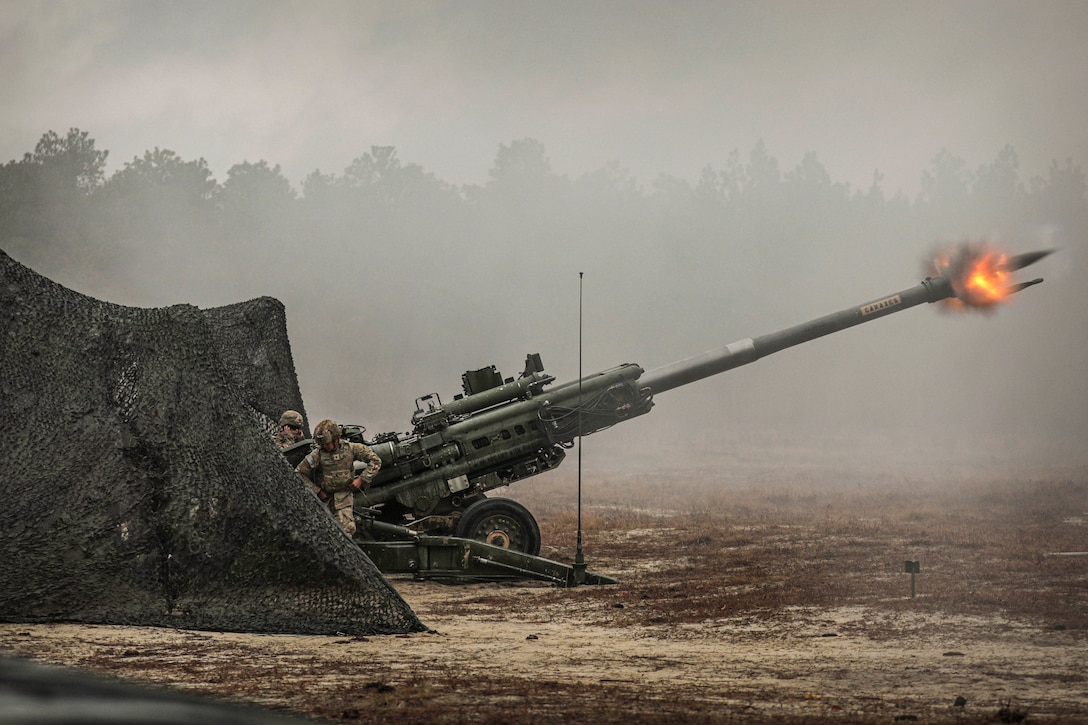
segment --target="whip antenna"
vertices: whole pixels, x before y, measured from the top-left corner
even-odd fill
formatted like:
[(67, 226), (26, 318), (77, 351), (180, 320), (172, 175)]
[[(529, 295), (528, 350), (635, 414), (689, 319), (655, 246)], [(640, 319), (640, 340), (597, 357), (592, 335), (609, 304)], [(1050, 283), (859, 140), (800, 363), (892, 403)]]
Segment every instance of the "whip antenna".
[(576, 554), (574, 564), (574, 585), (580, 585), (585, 583), (587, 566), (583, 555), (582, 502), (582, 382), (583, 377), (582, 330), (582, 288), (583, 272), (579, 272), (579, 296), (578, 355), (579, 359), (578, 370), (578, 442), (577, 469), (577, 521)]

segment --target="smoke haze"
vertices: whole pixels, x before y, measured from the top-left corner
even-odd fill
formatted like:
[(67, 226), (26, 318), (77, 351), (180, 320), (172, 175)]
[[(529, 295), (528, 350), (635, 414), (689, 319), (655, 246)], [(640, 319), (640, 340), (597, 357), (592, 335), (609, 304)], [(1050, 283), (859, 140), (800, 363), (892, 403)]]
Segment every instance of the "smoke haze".
[(2, 24), (5, 107), (0, 155), (11, 159), (29, 149), (45, 129), (90, 129), (116, 165), (159, 145), (188, 158), (205, 157), (217, 177), (242, 160), (277, 162), (295, 184), (315, 168), (337, 172), (372, 144), (396, 146), (402, 156), (455, 183), (483, 183), (498, 143), (531, 136), (546, 145), (557, 172), (576, 176), (617, 160), (646, 182), (661, 172), (692, 179), (708, 164), (721, 164), (733, 149), (747, 150), (761, 140), (789, 167), (814, 150), (837, 178), (865, 188), (879, 169), (887, 192), (915, 193), (926, 163), (943, 147), (975, 164), (985, 161), (1006, 144), (1016, 147), (1029, 174), (1042, 173), (1053, 159), (1086, 158), (1088, 139), (1084, 133), (1087, 7), (1081, 2), (830, 3), (488, 2), (209, 2), (111, 1), (49, 2), (5, 0)]
[(191, 303), (205, 308), (268, 294), (285, 302), (298, 375), (311, 424), (325, 417), (366, 424), (370, 432), (408, 429), (416, 396), (460, 393), (460, 373), (494, 363), (507, 377), (519, 373), (526, 353), (541, 352), (546, 370), (565, 381), (578, 373), (579, 278), (584, 271), (584, 364), (586, 373), (631, 360), (648, 369), (916, 285), (935, 243), (985, 238), (1014, 252), (1057, 247), (1059, 252), (1016, 276), (1047, 278), (992, 315), (943, 315), (932, 305), (861, 326), (661, 396), (652, 414), (587, 440), (592, 466), (717, 466), (736, 445), (840, 446), (860, 460), (886, 455), (904, 469), (933, 457), (1002, 466), (1088, 465), (1088, 336), (1083, 261), (1087, 228), (1081, 164), (1088, 158), (1087, 5), (1080, 2), (832, 3), (480, 2), (42, 2), (0, 1), (1, 159), (21, 160), (47, 130), (83, 129), (108, 154), (107, 179), (154, 149), (168, 149), (184, 162), (203, 158), (213, 179), (225, 187), (237, 165), (265, 161), (292, 191), (252, 196), (230, 226), (215, 226), (181, 208), (138, 204), (119, 181), (106, 191), (127, 203), (112, 246), (6, 232), (0, 244), (12, 257), (68, 287), (103, 300), (141, 307)]

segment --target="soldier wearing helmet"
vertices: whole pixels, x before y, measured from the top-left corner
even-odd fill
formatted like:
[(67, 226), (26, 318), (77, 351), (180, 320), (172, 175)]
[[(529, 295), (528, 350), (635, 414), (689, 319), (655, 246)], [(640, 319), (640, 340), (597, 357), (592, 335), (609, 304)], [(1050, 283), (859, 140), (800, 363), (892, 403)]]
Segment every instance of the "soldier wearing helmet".
[(281, 416), (279, 420), (280, 431), (276, 433), (272, 436), (274, 441), (281, 450), (287, 448), (303, 439), (304, 435), (304, 424), (302, 416), (299, 412), (292, 410), (287, 410)]
[[(365, 444), (342, 441), (340, 425), (331, 420), (323, 420), (315, 426), (313, 438), (317, 446), (297, 465), (296, 470), (308, 485), (329, 508), (343, 529), (349, 536), (355, 533), (356, 526), (353, 513), (354, 494), (365, 485), (369, 485), (381, 467), (381, 459)], [(354, 464), (356, 460), (366, 464), (362, 470), (356, 474)]]

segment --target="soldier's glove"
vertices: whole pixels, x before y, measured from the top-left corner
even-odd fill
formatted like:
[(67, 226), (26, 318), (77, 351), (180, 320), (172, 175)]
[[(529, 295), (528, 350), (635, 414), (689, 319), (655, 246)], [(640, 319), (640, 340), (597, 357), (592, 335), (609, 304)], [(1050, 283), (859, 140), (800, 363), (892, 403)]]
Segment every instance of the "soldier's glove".
[(361, 475), (352, 480), (350, 487), (353, 491), (358, 492), (362, 488), (363, 482)]
[(330, 498), (330, 494), (323, 490), (324, 489), (319, 489), (317, 493), (318, 496), (321, 501), (326, 501)]

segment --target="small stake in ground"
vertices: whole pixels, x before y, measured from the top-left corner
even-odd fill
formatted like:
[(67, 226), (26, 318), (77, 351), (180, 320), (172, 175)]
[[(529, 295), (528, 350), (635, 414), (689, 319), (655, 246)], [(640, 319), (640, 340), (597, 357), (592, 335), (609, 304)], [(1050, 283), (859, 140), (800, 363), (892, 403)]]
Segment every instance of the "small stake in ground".
[(915, 598), (915, 575), (920, 572), (920, 562), (908, 560), (904, 562), (904, 571), (911, 574), (911, 599)]

